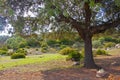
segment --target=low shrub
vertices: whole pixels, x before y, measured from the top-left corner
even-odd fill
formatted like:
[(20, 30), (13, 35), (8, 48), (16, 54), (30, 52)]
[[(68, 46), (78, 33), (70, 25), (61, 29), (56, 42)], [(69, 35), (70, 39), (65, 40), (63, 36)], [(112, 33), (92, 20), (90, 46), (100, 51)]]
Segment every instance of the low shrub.
[(107, 42), (106, 44), (105, 42), (105, 48), (108, 48), (115, 47), (115, 43), (111, 42)]
[(41, 50), (41, 52), (46, 53), (47, 52), (47, 48), (46, 47), (42, 47)]
[(48, 44), (45, 42), (41, 42), (41, 47), (48, 47)]
[(84, 57), (78, 52), (80, 51), (75, 50), (73, 51), (71, 51), (68, 55), (67, 60), (78, 61), (79, 61)]
[(27, 44), (26, 42), (22, 42), (19, 44), (19, 48), (24, 48), (28, 45)]
[(36, 51), (39, 51), (38, 47), (37, 49), (36, 47)]
[(7, 55), (7, 51), (5, 50), (0, 50), (0, 55)]
[(60, 45), (60, 49), (63, 49), (67, 47), (67, 45)]
[(82, 43), (79, 42), (75, 42), (72, 46), (74, 48), (78, 48), (78, 50), (81, 46), (82, 48)]
[(67, 55), (71, 52), (76, 50), (75, 49), (68, 47), (62, 49), (58, 52), (63, 55)]
[(55, 40), (48, 40), (47, 43), (49, 46), (54, 47), (55, 47), (56, 43), (57, 44), (59, 43)]
[(19, 49), (15, 52), (18, 53), (19, 53), (27, 55), (27, 50), (26, 50), (22, 48)]
[(25, 54), (19, 53), (15, 53), (11, 55), (11, 59), (16, 59), (25, 58), (26, 57)]
[(1, 47), (0, 50), (8, 51), (7, 45), (6, 47), (5, 45)]
[(26, 46), (27, 49), (30, 49), (30, 46)]
[(95, 51), (96, 55), (108, 55), (106, 51), (104, 50), (99, 49)]
[(94, 48), (98, 48), (102, 47), (102, 44), (100, 40), (96, 40), (92, 42), (92, 44)]

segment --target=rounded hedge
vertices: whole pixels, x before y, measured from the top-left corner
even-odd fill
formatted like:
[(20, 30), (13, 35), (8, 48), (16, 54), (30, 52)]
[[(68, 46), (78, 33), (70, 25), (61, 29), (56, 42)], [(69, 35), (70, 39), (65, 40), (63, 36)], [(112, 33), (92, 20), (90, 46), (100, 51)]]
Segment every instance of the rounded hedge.
[(19, 53), (27, 55), (27, 50), (23, 49), (25, 48), (20, 48), (15, 52), (18, 53)]
[(75, 49), (68, 47), (62, 49), (58, 52), (63, 55), (67, 55), (71, 52), (75, 51)]
[(11, 55), (11, 59), (16, 59), (25, 58), (26, 57), (25, 54), (17, 53), (15, 53)]
[(106, 51), (104, 50), (99, 49), (96, 51), (96, 55), (108, 55)]
[(78, 61), (79, 61), (84, 57), (76, 50), (72, 51), (68, 54), (67, 60)]

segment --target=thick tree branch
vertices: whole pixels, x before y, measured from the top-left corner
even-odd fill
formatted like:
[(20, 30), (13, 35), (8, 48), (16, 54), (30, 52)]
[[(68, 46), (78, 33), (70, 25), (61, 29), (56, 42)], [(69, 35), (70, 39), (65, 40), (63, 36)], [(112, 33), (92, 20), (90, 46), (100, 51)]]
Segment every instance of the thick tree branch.
[(59, 22), (65, 21), (63, 22), (68, 23), (70, 23), (72, 26), (73, 29), (74, 27), (77, 31), (82, 32), (83, 32), (84, 28), (83, 25), (84, 27), (85, 23), (79, 22), (70, 17), (66, 17), (62, 14), (61, 14), (58, 16), (60, 17), (55, 19)]
[(101, 33), (107, 30), (107, 29), (117, 27), (120, 23), (120, 18), (116, 20), (111, 22), (106, 22), (103, 24), (96, 26), (92, 26), (91, 29), (91, 33), (94, 34)]

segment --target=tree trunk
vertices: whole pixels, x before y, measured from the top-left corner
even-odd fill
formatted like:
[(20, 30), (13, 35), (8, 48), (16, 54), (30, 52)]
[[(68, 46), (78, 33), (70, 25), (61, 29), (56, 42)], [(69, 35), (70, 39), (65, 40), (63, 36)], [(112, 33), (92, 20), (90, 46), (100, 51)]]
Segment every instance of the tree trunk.
[(92, 51), (92, 36), (90, 34), (86, 34), (85, 36), (84, 34), (84, 40), (83, 38), (84, 42), (85, 46), (84, 44), (85, 53), (84, 66), (86, 68), (94, 69), (98, 69), (101, 68), (97, 66), (94, 61)]

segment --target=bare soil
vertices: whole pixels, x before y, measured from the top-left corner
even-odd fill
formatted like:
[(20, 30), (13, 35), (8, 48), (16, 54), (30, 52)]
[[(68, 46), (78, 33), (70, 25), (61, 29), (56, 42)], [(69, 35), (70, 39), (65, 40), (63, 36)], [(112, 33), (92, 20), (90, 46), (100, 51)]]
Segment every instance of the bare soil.
[[(116, 56), (111, 56), (99, 57), (95, 58), (95, 62), (99, 65), (103, 67), (108, 74), (107, 76), (101, 78), (97, 78), (96, 75), (96, 71), (98, 70), (92, 69), (88, 69), (77, 67), (70, 67), (64, 68), (66, 67), (63, 68), (57, 67), (61, 65), (67, 65), (70, 66), (71, 64), (71, 62), (61, 61), (61, 62), (59, 61), (56, 65), (56, 62), (47, 62), (49, 63), (45, 66), (42, 66), (37, 64), (27, 65), (15, 67), (13, 68), (0, 71), (0, 80), (120, 80), (120, 56), (118, 55)], [(110, 74), (111, 76), (111, 73), (114, 77), (114, 79), (107, 79)]]

